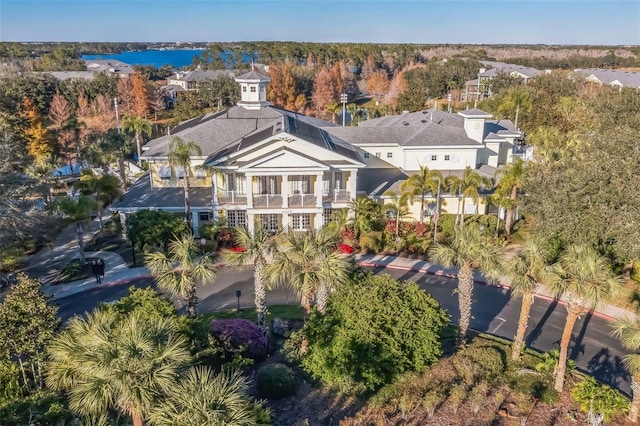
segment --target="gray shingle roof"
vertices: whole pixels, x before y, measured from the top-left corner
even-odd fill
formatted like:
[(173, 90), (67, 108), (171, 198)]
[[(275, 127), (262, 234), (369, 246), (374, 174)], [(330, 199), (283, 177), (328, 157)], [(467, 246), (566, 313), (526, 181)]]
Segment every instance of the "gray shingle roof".
[(209, 79), (213, 79), (220, 76), (225, 76), (233, 78), (236, 75), (242, 72), (244, 70), (203, 70), (199, 68), (198, 69), (187, 72), (178, 76), (172, 76), (167, 78), (167, 80), (174, 80), (192, 82), (190, 81), (200, 82)]
[(458, 112), (459, 115), (463, 117), (482, 118), (491, 118), (492, 114), (488, 113), (477, 108), (470, 108), (472, 109), (467, 109), (463, 111)]
[(426, 110), (398, 115), (392, 115), (369, 120), (358, 123), (358, 127), (384, 127), (401, 126), (405, 127), (410, 126), (424, 126), (428, 121), (432, 121), (438, 124), (451, 127), (464, 127), (464, 119), (456, 114), (452, 114), (433, 108)]
[(492, 67), (492, 68), (480, 74), (480, 77), (494, 77), (501, 73), (508, 73), (517, 72), (529, 78), (536, 76), (541, 74), (541, 71), (531, 67), (524, 66), (493, 61), (481, 61), (484, 65)]
[[(184, 208), (184, 193), (182, 187), (155, 188), (150, 186), (150, 175), (147, 173), (135, 182), (133, 185), (119, 200), (112, 204), (110, 208), (115, 211), (126, 209), (165, 208)], [(195, 208), (202, 207), (209, 208), (212, 204), (212, 187), (191, 187), (190, 192), (190, 198), (191, 206)]]
[(640, 88), (640, 72), (620, 70), (616, 70), (593, 68), (588, 69), (577, 69), (573, 71), (585, 75), (586, 77), (593, 76), (603, 83), (610, 84), (615, 81), (618, 81), (626, 87), (635, 88)]
[(236, 77), (236, 80), (251, 80), (267, 82), (271, 81), (271, 79), (267, 76), (261, 74), (253, 70), (245, 74)]

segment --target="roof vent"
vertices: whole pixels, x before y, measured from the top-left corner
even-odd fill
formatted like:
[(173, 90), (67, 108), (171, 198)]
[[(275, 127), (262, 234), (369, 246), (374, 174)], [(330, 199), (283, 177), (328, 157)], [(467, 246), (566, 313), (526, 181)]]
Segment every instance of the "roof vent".
[(405, 121), (404, 120), (402, 124), (405, 126), (409, 126), (409, 122)]

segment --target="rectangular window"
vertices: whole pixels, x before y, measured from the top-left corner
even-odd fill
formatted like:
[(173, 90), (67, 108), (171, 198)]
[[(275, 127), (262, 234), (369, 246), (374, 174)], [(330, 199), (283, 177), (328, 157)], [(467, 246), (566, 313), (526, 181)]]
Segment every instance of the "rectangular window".
[(292, 176), (291, 187), (291, 194), (297, 195), (298, 194), (311, 194), (310, 176), (306, 175), (302, 175), (300, 176)]
[(200, 212), (198, 213), (199, 221), (203, 222), (204, 221), (210, 221), (211, 219), (211, 213), (209, 212)]
[(246, 86), (242, 86), (242, 91), (245, 92), (247, 91), (246, 88), (247, 90)]
[(278, 187), (277, 176), (262, 176), (258, 178), (258, 194), (277, 194), (280, 192)]
[(381, 157), (381, 153), (380, 152), (376, 152), (376, 157), (380, 158)]
[(393, 157), (393, 153), (391, 152), (387, 152), (387, 158), (391, 158)]
[(323, 209), (323, 225), (325, 226), (332, 222), (334, 219), (334, 213), (336, 210), (328, 208), (324, 208), (326, 209)]
[(185, 169), (182, 167), (176, 167), (176, 175), (178, 179), (184, 179), (185, 175)]
[(444, 161), (450, 161), (450, 155), (444, 155)]
[(158, 173), (160, 178), (164, 180), (169, 180), (171, 177), (171, 167), (169, 166), (161, 166), (159, 167), (158, 168)]
[(206, 170), (201, 168), (195, 168), (193, 171), (193, 173), (195, 177), (197, 180), (201, 180), (206, 179)]
[(246, 227), (246, 210), (229, 210), (226, 212), (227, 226), (230, 227)]
[(257, 87), (254, 86), (250, 87), (250, 91), (251, 93), (255, 93), (256, 92), (256, 88)]
[(257, 216), (264, 230), (271, 232), (277, 232), (280, 227), (280, 215), (276, 214), (261, 214)]
[(366, 159), (370, 158), (370, 154), (367, 152), (366, 151), (363, 155), (364, 158)]
[(431, 155), (431, 161), (437, 161), (437, 155)]
[(310, 229), (311, 218), (311, 214), (292, 214), (291, 217), (291, 229), (299, 231), (304, 231)]

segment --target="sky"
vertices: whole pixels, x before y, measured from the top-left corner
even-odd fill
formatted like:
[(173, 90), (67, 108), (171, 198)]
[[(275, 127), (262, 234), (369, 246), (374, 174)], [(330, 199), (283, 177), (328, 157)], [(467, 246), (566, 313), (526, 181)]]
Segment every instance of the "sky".
[(0, 0), (0, 41), (138, 41), (143, 42), (166, 41), (294, 41), (329, 42), (512, 44), (640, 45), (640, 0), (509, 0), (493, 1), (471, 0), (464, 1), (452, 0), (291, 0), (287, 1), (149, 0)]

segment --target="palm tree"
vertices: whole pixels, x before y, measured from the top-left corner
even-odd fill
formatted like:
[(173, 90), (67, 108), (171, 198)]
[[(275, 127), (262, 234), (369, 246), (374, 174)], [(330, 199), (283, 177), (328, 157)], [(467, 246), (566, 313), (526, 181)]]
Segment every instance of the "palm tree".
[(119, 176), (121, 181), (121, 188), (122, 192), (126, 192), (127, 186), (127, 180), (124, 162), (125, 157), (130, 151), (130, 145), (124, 135), (114, 130), (111, 130), (98, 136), (91, 145), (89, 153), (95, 162), (102, 165), (103, 169), (103, 175), (107, 175), (107, 165), (117, 160)]
[(555, 388), (559, 393), (563, 390), (569, 346), (572, 333), (575, 323), (587, 308), (595, 309), (599, 303), (612, 297), (618, 290), (620, 282), (613, 274), (609, 262), (592, 248), (581, 245), (574, 245), (569, 247), (561, 256), (555, 267), (558, 279), (548, 281), (547, 286), (558, 298), (563, 296), (567, 306), (567, 315), (560, 345), (560, 354), (556, 373)]
[(526, 240), (523, 248), (518, 254), (504, 261), (504, 271), (506, 276), (510, 278), (511, 282), (510, 290), (512, 296), (518, 297), (522, 297), (522, 302), (518, 324), (517, 332), (512, 347), (512, 360), (517, 361), (523, 348), (525, 335), (528, 325), (531, 307), (534, 302), (534, 295), (538, 284), (546, 282), (551, 273), (549, 265), (549, 255), (542, 242), (534, 238)]
[(201, 147), (194, 142), (185, 143), (180, 137), (172, 137), (169, 146), (169, 151), (168, 158), (170, 166), (176, 169), (181, 168), (184, 172), (183, 181), (185, 214), (187, 222), (191, 227), (191, 216), (189, 196), (190, 184), (189, 174), (190, 170), (191, 156), (193, 155), (202, 156)]
[(472, 226), (456, 229), (454, 236), (448, 244), (436, 243), (429, 251), (429, 259), (433, 262), (448, 267), (459, 267), (457, 289), (460, 314), (460, 335), (461, 343), (465, 342), (471, 316), (473, 285), (473, 266), (477, 267), (488, 279), (497, 279), (501, 248), (486, 239), (476, 224), (472, 224)]
[(190, 317), (196, 318), (198, 299), (196, 292), (199, 284), (205, 285), (214, 282), (216, 275), (216, 269), (212, 256), (198, 256), (198, 247), (194, 241), (192, 234), (188, 233), (178, 237), (174, 236), (174, 240), (169, 242), (169, 256), (162, 252), (157, 252), (145, 254), (145, 264), (155, 276), (159, 287), (175, 296), (183, 297), (187, 303), (187, 313)]
[(85, 264), (84, 241), (84, 222), (88, 222), (92, 211), (98, 208), (98, 204), (91, 196), (81, 195), (76, 199), (65, 197), (57, 200), (53, 205), (54, 211), (59, 211), (76, 221), (76, 232), (79, 249), (79, 258), (81, 263)]
[(131, 132), (135, 134), (136, 142), (137, 154), (138, 158), (137, 163), (140, 168), (141, 165), (141, 160), (142, 150), (141, 150), (143, 134), (150, 135), (152, 130), (152, 126), (151, 122), (143, 118), (128, 114), (123, 116), (122, 128), (124, 132)]
[(401, 193), (397, 194), (392, 190), (385, 191), (384, 195), (390, 198), (390, 202), (385, 203), (385, 207), (388, 211), (393, 212), (395, 219), (395, 234), (397, 238), (399, 234), (399, 225), (401, 217), (407, 217), (409, 213), (408, 203), (411, 196), (410, 192), (406, 190), (406, 188), (401, 187)]
[(338, 239), (337, 235), (327, 227), (319, 231), (297, 232), (290, 232), (284, 236), (272, 263), (265, 268), (265, 278), (274, 285), (287, 285), (298, 294), (301, 303), (308, 315), (311, 311), (311, 301), (315, 299), (319, 313), (324, 313), (330, 293), (346, 283), (351, 266), (347, 257), (336, 250)]
[(84, 169), (80, 180), (74, 184), (74, 188), (78, 189), (83, 195), (93, 197), (96, 202), (100, 226), (100, 229), (103, 229), (102, 215), (104, 206), (120, 195), (119, 184), (118, 178), (110, 175), (96, 176), (91, 169)]
[(336, 115), (340, 112), (342, 108), (340, 104), (335, 101), (333, 101), (326, 106), (326, 110), (332, 114), (332, 121), (335, 125), (336, 121)]
[(631, 406), (629, 413), (628, 418), (632, 423), (637, 423), (640, 410), (640, 354), (637, 353), (640, 351), (640, 318), (631, 318), (627, 317), (617, 319), (612, 325), (612, 335), (619, 338), (624, 348), (635, 353), (624, 356), (623, 361), (632, 378), (632, 383), (631, 387), (633, 394)]
[(454, 191), (458, 187), (458, 193), (461, 200), (461, 217), (459, 223), (459, 227), (464, 227), (464, 222), (466, 198), (471, 198), (476, 206), (476, 215), (478, 211), (479, 199), (480, 198), (479, 191), (483, 186), (489, 185), (488, 179), (482, 177), (469, 166), (468, 165), (465, 169), (461, 178), (454, 176), (449, 176), (447, 183), (450, 191)]
[(532, 106), (530, 95), (525, 88), (511, 88), (498, 107), (498, 111), (503, 114), (515, 110), (514, 127), (518, 130), (519, 114), (521, 109), (527, 111), (531, 110)]
[(350, 208), (354, 214), (353, 223), (358, 237), (363, 233), (371, 231), (374, 219), (376, 207), (374, 202), (368, 196), (360, 196), (350, 202)]
[(184, 425), (219, 425), (252, 426), (256, 424), (252, 410), (254, 406), (248, 396), (248, 384), (246, 379), (238, 372), (214, 374), (207, 366), (197, 366), (189, 369), (186, 373), (167, 393), (167, 397), (162, 399), (159, 405), (152, 409), (150, 415), (150, 423), (159, 426)]
[(514, 209), (519, 189), (523, 186), (526, 173), (525, 163), (521, 158), (517, 158), (513, 163), (507, 164), (497, 170), (495, 176), (500, 179), (500, 180), (496, 188), (496, 194), (508, 195), (510, 201), (509, 206), (506, 211), (505, 224), (505, 229), (508, 236), (510, 234), (514, 215)]
[(65, 330), (50, 343), (46, 383), (53, 391), (67, 391), (70, 409), (85, 416), (100, 416), (112, 408), (132, 417), (134, 426), (142, 426), (154, 401), (160, 393), (174, 387), (178, 381), (179, 373), (191, 359), (185, 340), (175, 332), (173, 323), (170, 319), (156, 318), (152, 320), (140, 313), (134, 312), (124, 319), (119, 319), (117, 314), (110, 310), (96, 310), (85, 318), (77, 316), (71, 319)]
[(275, 238), (258, 223), (252, 235), (246, 228), (235, 228), (234, 233), (234, 238), (235, 242), (238, 247), (238, 251), (227, 251), (224, 255), (225, 263), (238, 266), (253, 265), (254, 274), (254, 300), (258, 321), (258, 326), (264, 330), (267, 310), (266, 301), (266, 293), (264, 269), (270, 259), (271, 260), (276, 250)]
[(409, 177), (407, 181), (407, 188), (411, 193), (413, 201), (413, 196), (420, 196), (421, 207), (420, 210), (420, 221), (424, 223), (425, 199), (426, 193), (436, 194), (437, 193), (439, 182), (445, 182), (441, 172), (436, 170), (429, 170), (428, 167), (421, 165), (418, 173)]

